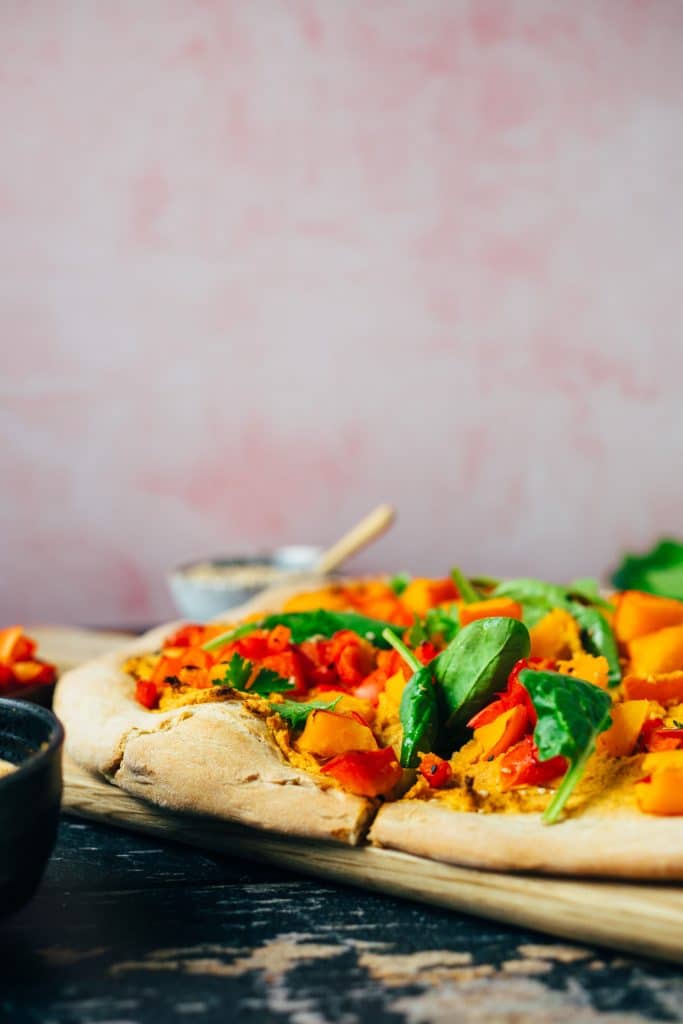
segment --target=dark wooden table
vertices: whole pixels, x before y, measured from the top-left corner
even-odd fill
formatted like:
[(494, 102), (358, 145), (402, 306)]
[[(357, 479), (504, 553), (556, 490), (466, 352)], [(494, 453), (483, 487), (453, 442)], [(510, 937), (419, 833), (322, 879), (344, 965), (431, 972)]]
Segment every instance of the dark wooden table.
[(131, 835), (111, 828), (65, 819), (44, 882), (31, 905), (0, 926), (0, 1021), (4, 1024), (165, 1024), (169, 1021), (230, 1024), (233, 1020), (309, 1024), (366, 1020), (396, 1024), (495, 1022), (574, 1022), (578, 1024), (683, 1020), (683, 980), (679, 968), (569, 944), (510, 927), (379, 896)]

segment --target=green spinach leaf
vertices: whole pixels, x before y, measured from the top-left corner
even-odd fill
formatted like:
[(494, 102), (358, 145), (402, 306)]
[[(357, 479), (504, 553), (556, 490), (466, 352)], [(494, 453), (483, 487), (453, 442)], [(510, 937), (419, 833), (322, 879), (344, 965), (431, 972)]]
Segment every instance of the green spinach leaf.
[(427, 753), (433, 750), (438, 738), (440, 721), (436, 692), (433, 677), (432, 666), (428, 664), (419, 668), (407, 683), (402, 694), (399, 711), (399, 716), (403, 732), (400, 756), (400, 764), (404, 767), (417, 768), (419, 752)]
[(492, 700), (496, 692), (505, 689), (509, 675), (516, 662), (528, 656), (530, 649), (530, 635), (524, 624), (514, 619), (502, 617), (478, 619), (462, 628), (446, 649), (431, 663), (447, 735), (454, 748), (462, 744), (467, 735), (466, 722)]
[(612, 700), (607, 692), (583, 680), (553, 672), (539, 672), (526, 669), (520, 672), (520, 681), (528, 691), (538, 716), (534, 737), (539, 753), (540, 759), (544, 761), (559, 755), (564, 756), (569, 761), (569, 768), (543, 815), (543, 821), (549, 825), (556, 821), (575, 787), (583, 775), (588, 760), (595, 750), (598, 735), (610, 726)]
[(404, 688), (399, 709), (399, 717), (403, 734), (400, 758), (400, 762), (403, 767), (413, 768), (418, 765), (418, 752), (430, 752), (436, 743), (439, 735), (440, 718), (431, 664), (423, 665), (412, 652), (391, 629), (386, 629), (383, 634), (384, 638), (397, 650), (414, 673)]
[(383, 629), (391, 627), (390, 623), (375, 619), (353, 612), (340, 612), (323, 609), (316, 609), (312, 611), (277, 613), (266, 616), (261, 622), (262, 628), (271, 629), (278, 625), (283, 625), (290, 628), (293, 643), (300, 643), (317, 636), (330, 637), (341, 630), (349, 630), (370, 641), (377, 647), (388, 647), (387, 642), (381, 638)]
[(590, 653), (597, 656), (604, 656), (608, 664), (608, 678), (610, 686), (616, 686), (621, 682), (622, 674), (616, 638), (612, 629), (606, 618), (599, 609), (582, 605), (571, 601), (569, 609), (579, 626), (583, 646)]

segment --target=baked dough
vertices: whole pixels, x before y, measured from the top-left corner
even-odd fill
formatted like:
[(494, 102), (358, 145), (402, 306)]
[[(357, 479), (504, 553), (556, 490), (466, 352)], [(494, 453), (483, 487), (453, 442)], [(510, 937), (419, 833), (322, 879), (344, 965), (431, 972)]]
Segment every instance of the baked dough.
[[(263, 720), (252, 713), (238, 700), (194, 704), (164, 712), (147, 711), (134, 700), (135, 681), (120, 668), (129, 657), (156, 649), (180, 623), (172, 623), (152, 630), (124, 647), (64, 674), (55, 690), (54, 709), (66, 728), (66, 751), (80, 766), (105, 778), (131, 794), (174, 811), (211, 816), (273, 832), (357, 844), (364, 835), (377, 802), (346, 792), (334, 784), (288, 764)], [(276, 611), (297, 588), (279, 586), (228, 614), (233, 621), (258, 611)]]
[(544, 825), (538, 813), (482, 813), (457, 811), (434, 800), (404, 800), (381, 807), (368, 836), (373, 844), (457, 865), (494, 870), (634, 879), (672, 880), (683, 879), (683, 817), (650, 817), (630, 809), (609, 813), (588, 808), (579, 815), (550, 826)]

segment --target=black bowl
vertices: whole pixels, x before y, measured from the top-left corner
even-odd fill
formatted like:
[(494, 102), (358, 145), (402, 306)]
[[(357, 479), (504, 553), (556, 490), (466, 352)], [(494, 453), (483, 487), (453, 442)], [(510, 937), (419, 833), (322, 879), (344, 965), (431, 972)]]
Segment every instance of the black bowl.
[(28, 702), (0, 698), (0, 758), (18, 767), (0, 778), (0, 918), (18, 909), (31, 898), (39, 882), (55, 841), (62, 791), (62, 750), (64, 731), (56, 717), (46, 709)]

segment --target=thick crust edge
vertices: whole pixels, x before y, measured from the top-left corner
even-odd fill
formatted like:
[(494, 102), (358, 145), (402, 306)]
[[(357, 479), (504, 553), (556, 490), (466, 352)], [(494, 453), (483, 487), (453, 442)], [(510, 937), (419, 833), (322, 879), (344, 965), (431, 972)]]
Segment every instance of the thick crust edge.
[(654, 817), (631, 813), (608, 815), (586, 813), (553, 826), (543, 825), (538, 814), (491, 814), (455, 811), (431, 801), (410, 800), (382, 806), (369, 833), (369, 840), (375, 845), (457, 865), (502, 871), (517, 871), (630, 879), (674, 880), (683, 878), (683, 817)]

